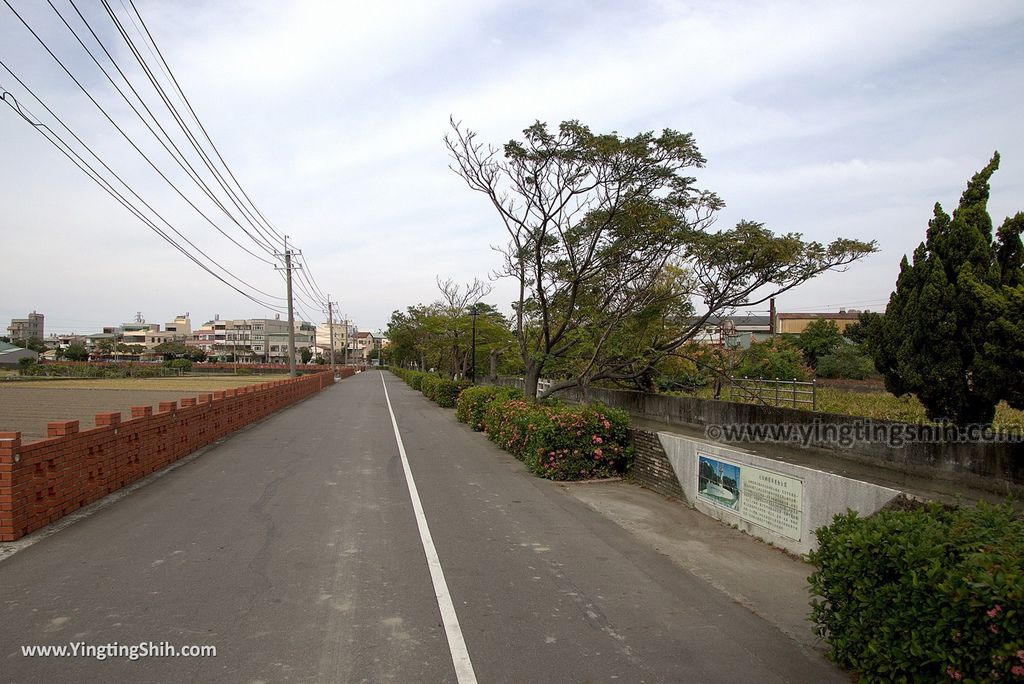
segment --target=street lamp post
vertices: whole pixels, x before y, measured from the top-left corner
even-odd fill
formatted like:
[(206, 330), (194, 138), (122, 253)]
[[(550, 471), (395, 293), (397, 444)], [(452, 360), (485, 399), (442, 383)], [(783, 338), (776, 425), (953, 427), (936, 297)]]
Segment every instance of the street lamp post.
[(470, 313), (472, 320), (472, 335), (471, 352), (470, 375), (470, 381), (475, 384), (475, 375), (476, 355), (475, 351), (476, 341), (476, 320), (479, 312), (477, 307), (479, 303), (474, 303), (471, 308)]

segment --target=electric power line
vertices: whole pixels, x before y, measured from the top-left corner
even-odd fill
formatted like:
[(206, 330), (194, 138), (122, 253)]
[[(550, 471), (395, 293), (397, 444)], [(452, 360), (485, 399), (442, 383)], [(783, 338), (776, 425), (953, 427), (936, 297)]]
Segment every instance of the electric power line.
[[(0, 84), (0, 99), (11, 108), (106, 192), (110, 195), (172, 246), (215, 278), (252, 301), (265, 307), (278, 310), (275, 306), (256, 298), (227, 281), (179, 244), (136, 207), (91, 165), (86, 161), (62, 138), (50, 127), (44, 123)], [(147, 203), (119, 176), (114, 172), (69, 128), (34, 94), (4, 62), (0, 61), (0, 65), (18, 81), (94, 158), (148, 209), (173, 231), (183, 237), (164, 217)], [(187, 239), (182, 238), (201, 254), (226, 273), (243, 284), (247, 284), (192, 244)]]
[[(101, 0), (104, 8), (151, 84), (203, 163), (247, 224), (255, 230), (256, 236), (241, 223), (217, 196), (164, 127), (73, 0), (69, 0), (70, 5), (163, 136), (158, 134), (56, 6), (49, 0), (51, 8), (115, 89), (173, 160), (222, 212), (260, 248), (275, 256), (274, 246), (275, 237), (285, 239), (256, 206), (228, 165), (192, 106), (133, 1), (128, 0), (135, 15), (120, 1), (129, 19), (142, 39), (143, 44), (173, 86), (172, 91), (185, 106), (218, 160), (245, 201), (235, 192), (175, 106), (153, 70), (107, 0)], [(277, 306), (263, 301), (224, 279), (170, 236), (74, 149), (68, 141), (23, 106), (11, 93), (3, 91), (3, 100), (19, 115), (105, 191), (152, 230), (193, 262), (243, 296), (271, 310), (280, 311)], [(118, 124), (8, 0), (4, 0), (5, 4), (63, 71), (130, 145), (177, 194), (219, 232), (250, 255), (268, 264), (274, 264), (241, 245), (203, 212), (185, 194), (141, 149)], [(189, 240), (130, 186), (5, 64), (0, 62), (1, 66), (25, 89), (82, 148), (163, 224), (214, 266), (252, 291), (277, 300), (287, 299), (263, 291), (241, 279)], [(298, 290), (294, 297), (314, 310), (319, 310), (326, 297), (305, 263), (297, 266), (300, 276), (294, 280)], [(313, 320), (300, 304), (299, 311), (306, 319)], [(302, 256), (297, 249), (291, 255)]]

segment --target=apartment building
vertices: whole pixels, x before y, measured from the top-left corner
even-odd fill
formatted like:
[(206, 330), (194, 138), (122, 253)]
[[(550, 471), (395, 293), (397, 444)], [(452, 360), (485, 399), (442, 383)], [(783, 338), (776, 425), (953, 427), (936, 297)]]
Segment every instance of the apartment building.
[(7, 329), (11, 342), (26, 341), (33, 338), (42, 341), (44, 338), (44, 315), (33, 311), (23, 319), (12, 319), (10, 324)]
[[(239, 362), (288, 363), (288, 322), (279, 318), (269, 319), (245, 319), (225, 320), (218, 317), (194, 331), (189, 344), (204, 350), (212, 357), (226, 360), (232, 358)], [(316, 327), (307, 322), (295, 321), (295, 342), (297, 350), (306, 347), (312, 348), (315, 343)]]

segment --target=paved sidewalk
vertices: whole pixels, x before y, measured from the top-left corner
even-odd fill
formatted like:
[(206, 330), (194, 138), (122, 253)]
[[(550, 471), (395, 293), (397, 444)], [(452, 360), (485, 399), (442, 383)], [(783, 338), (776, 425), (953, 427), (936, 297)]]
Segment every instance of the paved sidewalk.
[(630, 532), (687, 572), (706, 582), (770, 623), (807, 649), (824, 653), (826, 647), (813, 633), (812, 624), (807, 620), (810, 610), (807, 578), (814, 568), (808, 563), (699, 512), (683, 503), (625, 481), (614, 482), (568, 483), (563, 486), (568, 493)]

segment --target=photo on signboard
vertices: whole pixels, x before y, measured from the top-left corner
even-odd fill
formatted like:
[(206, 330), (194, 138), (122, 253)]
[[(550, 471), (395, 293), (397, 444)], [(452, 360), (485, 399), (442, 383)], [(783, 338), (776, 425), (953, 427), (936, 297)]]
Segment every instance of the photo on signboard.
[(698, 482), (698, 496), (708, 500), (717, 505), (738, 511), (740, 502), (740, 466), (713, 458), (702, 453), (699, 457)]

